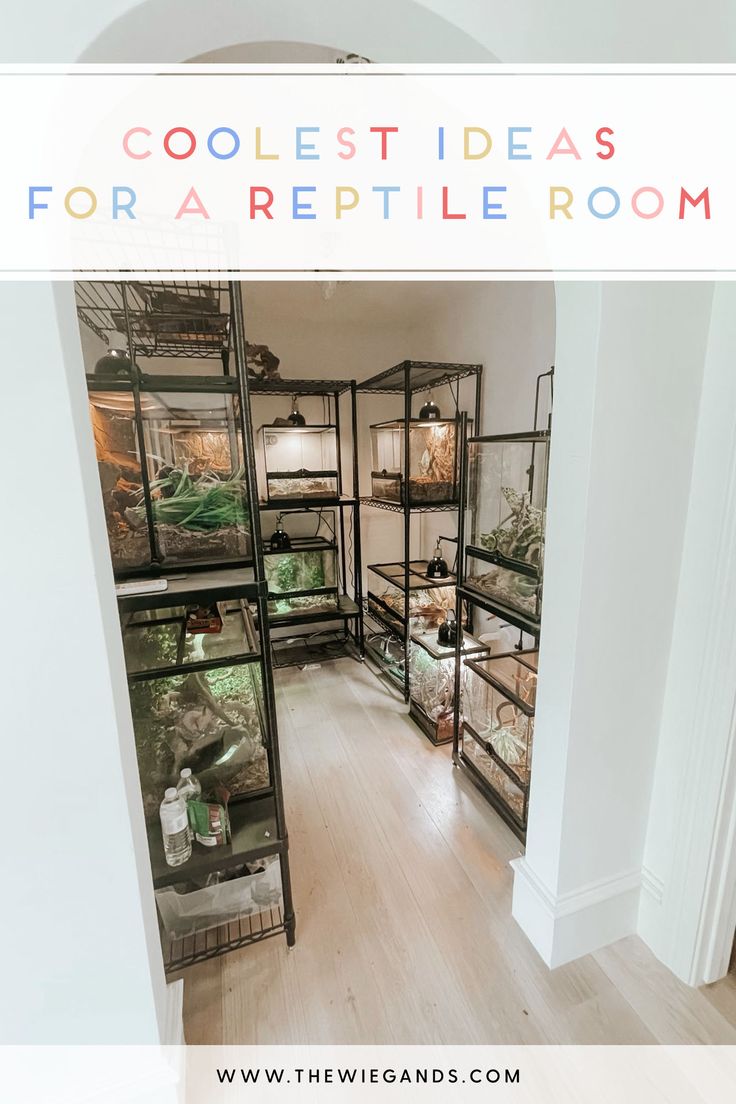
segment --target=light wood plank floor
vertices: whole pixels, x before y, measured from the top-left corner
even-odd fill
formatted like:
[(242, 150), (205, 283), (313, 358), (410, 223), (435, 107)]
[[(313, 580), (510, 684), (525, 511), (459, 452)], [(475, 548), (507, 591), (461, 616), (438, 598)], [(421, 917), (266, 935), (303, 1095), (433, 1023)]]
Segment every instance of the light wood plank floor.
[(553, 972), (547, 970), (510, 916), (512, 876), (508, 861), (521, 851), (518, 842), (460, 771), (452, 769), (448, 747), (433, 748), (367, 667), (345, 659), (316, 670), (277, 673), (277, 695), (297, 928), (297, 947), (289, 951), (281, 937), (197, 966), (185, 972), (185, 1030), (188, 1043), (736, 1043), (736, 979), (732, 976), (704, 990), (693, 991), (671, 976), (635, 937)]

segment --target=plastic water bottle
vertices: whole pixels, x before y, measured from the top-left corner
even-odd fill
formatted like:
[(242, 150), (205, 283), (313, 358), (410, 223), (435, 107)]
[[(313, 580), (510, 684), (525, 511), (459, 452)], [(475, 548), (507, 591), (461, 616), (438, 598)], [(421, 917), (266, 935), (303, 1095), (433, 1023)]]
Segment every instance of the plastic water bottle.
[[(179, 795), (185, 801), (189, 817), (188, 802), (192, 800), (199, 800), (202, 793), (202, 788), (200, 782), (192, 773), (191, 768), (183, 768), (180, 773), (180, 777), (176, 788)], [(195, 837), (190, 820), (188, 826), (190, 841)]]
[(192, 847), (189, 829), (186, 803), (184, 799), (175, 788), (171, 787), (166, 790), (160, 809), (160, 816), (165, 857), (167, 864), (173, 867), (181, 865), (191, 857)]
[(201, 797), (202, 789), (200, 782), (192, 773), (191, 768), (183, 768), (180, 773), (180, 778), (176, 788), (178, 793), (186, 801), (193, 800), (197, 800)]

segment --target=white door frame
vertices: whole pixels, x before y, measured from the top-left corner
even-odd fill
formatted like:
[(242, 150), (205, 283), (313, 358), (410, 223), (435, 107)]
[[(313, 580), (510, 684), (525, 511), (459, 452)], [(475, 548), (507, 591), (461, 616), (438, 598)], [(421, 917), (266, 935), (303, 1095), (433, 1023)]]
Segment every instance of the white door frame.
[(689, 985), (701, 985), (715, 981), (727, 973), (736, 924), (736, 373), (733, 366), (736, 343), (736, 284), (723, 282), (715, 285), (694, 456), (689, 503), (646, 847), (639, 924), (640, 933), (661, 960)]
[[(669, 938), (655, 940), (658, 954), (680, 976), (695, 984), (721, 975), (727, 965), (736, 917), (736, 774), (733, 722), (734, 695), (723, 686), (709, 687), (708, 662), (703, 661), (703, 675), (694, 696), (715, 725), (718, 747), (713, 749), (710, 771), (702, 769), (697, 773), (702, 782), (695, 788), (687, 771), (694, 766), (687, 754), (687, 745), (681, 745), (683, 796), (674, 837), (682, 848), (667, 874), (643, 871), (662, 884)], [(298, 0), (274, 10), (248, 5), (248, 19), (243, 22), (243, 13), (229, 7), (214, 24), (208, 20), (208, 39), (203, 42), (197, 20), (179, 22), (180, 41), (164, 30), (164, 20), (146, 19), (166, 3), (118, 5), (116, 20), (100, 12), (98, 34), (85, 44), (84, 57), (129, 55), (131, 41), (140, 44), (135, 32), (143, 20), (149, 50), (154, 48), (150, 39), (159, 33), (156, 61), (176, 53), (176, 59), (242, 39), (289, 38), (293, 41), (308, 40), (311, 24)], [(462, 28), (453, 16), (443, 18), (420, 4), (402, 4), (400, 33), (393, 28), (390, 47), (408, 59), (426, 48), (421, 35), (431, 35), (435, 51), (440, 41), (453, 60), (466, 51), (476, 59), (489, 56), (488, 47)], [(353, 12), (332, 0), (328, 6), (335, 19), (324, 18), (341, 44), (370, 54), (375, 46), (378, 57), (386, 41), (383, 28), (367, 25), (359, 9)], [(732, 594), (721, 616), (715, 607), (708, 623), (709, 655), (732, 655), (731, 625), (736, 623), (736, 594)], [(726, 502), (726, 515), (733, 515), (728, 526), (723, 518), (723, 532), (734, 538), (724, 544), (718, 570), (736, 568), (736, 501)], [(698, 494), (713, 497), (712, 489), (702, 485)], [(498, 55), (506, 55), (504, 38), (499, 40)], [(694, 886), (699, 886), (697, 908), (693, 908)], [(520, 25), (520, 41), (525, 41), (526, 25)], [(724, 726), (725, 710), (729, 716), (727, 735)], [(691, 586), (698, 589), (694, 575)], [(736, 581), (736, 569), (730, 575)]]

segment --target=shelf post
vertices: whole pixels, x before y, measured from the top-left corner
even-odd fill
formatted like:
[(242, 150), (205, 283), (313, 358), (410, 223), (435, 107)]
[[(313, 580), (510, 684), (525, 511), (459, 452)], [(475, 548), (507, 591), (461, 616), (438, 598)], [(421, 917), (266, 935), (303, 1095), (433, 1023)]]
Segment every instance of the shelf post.
[(411, 405), (412, 396), (411, 383), (410, 364), (407, 360), (404, 364), (404, 484), (404, 700), (408, 705), (410, 698), (410, 674), (409, 667), (410, 645), (410, 612), (409, 571), (411, 528), (410, 481), (409, 475), (410, 461), (410, 439)]
[[(268, 752), (274, 796), (277, 830), (283, 845), (280, 855), (285, 927), (288, 945), (293, 945), (295, 937), (295, 925), (288, 857), (288, 834), (286, 826), (278, 738), (277, 714), (273, 678), (267, 597), (263, 586), (257, 599), (258, 623), (261, 646), (261, 667), (265, 716), (270, 738)], [(251, 532), (255, 578), (257, 582), (265, 581), (265, 574), (255, 466), (255, 451), (251, 420), (244, 317), (240, 284), (231, 280), (229, 284), (232, 315), (235, 359), (241, 405), (241, 425), (243, 436), (245, 468), (251, 511)]]
[[(456, 446), (459, 451), (459, 483), (457, 552), (456, 573), (456, 600), (462, 604), (461, 589), (464, 576), (464, 568), (465, 550), (464, 546), (467, 467), (467, 414), (463, 411), (460, 416), (459, 437)], [(458, 765), (461, 712), (461, 673), (462, 651), (462, 626), (463, 622), (458, 608), (456, 615), (458, 630), (455, 649), (453, 729), (453, 764)]]
[(350, 385), (353, 453), (352, 492), (353, 501), (353, 549), (354, 599), (358, 608), (356, 624), (359, 652), (361, 660), (365, 658), (365, 643), (362, 576), (361, 521), (360, 489), (359, 482), (358, 428), (357, 417), (357, 385), (355, 380), (351, 380)]

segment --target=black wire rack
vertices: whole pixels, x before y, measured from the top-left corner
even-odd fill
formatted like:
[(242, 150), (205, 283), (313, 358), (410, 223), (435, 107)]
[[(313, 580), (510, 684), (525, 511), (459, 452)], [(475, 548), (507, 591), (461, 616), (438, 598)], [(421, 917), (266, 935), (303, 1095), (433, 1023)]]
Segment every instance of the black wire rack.
[(251, 394), (266, 395), (318, 395), (334, 394), (340, 395), (351, 389), (351, 380), (283, 379), (271, 379), (263, 378), (251, 380), (249, 387)]
[(483, 365), (462, 363), (436, 362), (404, 361), (358, 384), (358, 391), (363, 393), (384, 394), (403, 394), (406, 388), (407, 372), (408, 366), (408, 390), (412, 394), (455, 382), (463, 378), (480, 375)]
[(112, 334), (122, 334), (127, 340), (126, 307), (129, 315), (134, 357), (163, 357), (186, 358), (221, 357), (223, 349), (228, 347), (230, 335), (230, 305), (228, 283), (189, 281), (162, 283), (88, 281), (75, 284), (78, 316), (85, 325), (108, 345)]
[(281, 907), (275, 906), (263, 912), (253, 915), (243, 915), (227, 923), (180, 938), (162, 933), (162, 938), (165, 972), (170, 975), (196, 963), (212, 959), (228, 952), (282, 933), (285, 929), (285, 923)]
[[(360, 501), (362, 505), (400, 514), (405, 513), (405, 507), (403, 503), (371, 497), (362, 497)], [(457, 512), (458, 507), (457, 502), (452, 503), (411, 503), (409, 510), (413, 513)]]

